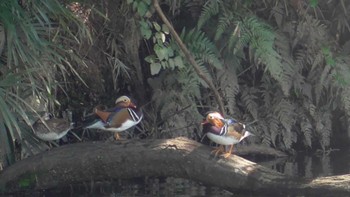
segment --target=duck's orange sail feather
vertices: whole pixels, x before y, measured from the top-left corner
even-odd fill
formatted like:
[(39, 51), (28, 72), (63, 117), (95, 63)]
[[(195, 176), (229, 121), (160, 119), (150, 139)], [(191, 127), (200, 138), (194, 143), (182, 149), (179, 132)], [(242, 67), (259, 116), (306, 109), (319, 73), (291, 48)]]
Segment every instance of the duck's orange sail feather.
[(100, 119), (101, 119), (105, 122), (107, 122), (109, 115), (110, 117), (111, 112), (107, 112), (96, 109), (94, 111), (96, 112), (94, 113), (100, 117)]

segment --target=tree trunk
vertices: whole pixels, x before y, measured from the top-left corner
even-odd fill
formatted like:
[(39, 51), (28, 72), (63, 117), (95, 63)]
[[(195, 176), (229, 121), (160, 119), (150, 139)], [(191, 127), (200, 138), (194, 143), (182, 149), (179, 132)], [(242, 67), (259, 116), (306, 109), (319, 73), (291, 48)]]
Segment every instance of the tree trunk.
[(4, 170), (0, 175), (0, 189), (4, 192), (16, 192), (31, 189), (37, 190), (57, 187), (90, 180), (97, 180), (126, 179), (146, 176), (159, 177), (179, 177), (198, 181), (208, 185), (220, 187), (233, 192), (246, 192), (260, 194), (321, 194), (325, 196), (326, 192), (332, 192), (331, 194), (337, 196), (344, 194), (350, 195), (350, 175), (326, 177), (308, 180), (289, 177), (234, 155), (227, 159), (211, 157), (209, 147), (185, 138), (174, 138), (176, 139), (138, 140), (103, 142), (86, 142), (62, 146), (18, 162)]

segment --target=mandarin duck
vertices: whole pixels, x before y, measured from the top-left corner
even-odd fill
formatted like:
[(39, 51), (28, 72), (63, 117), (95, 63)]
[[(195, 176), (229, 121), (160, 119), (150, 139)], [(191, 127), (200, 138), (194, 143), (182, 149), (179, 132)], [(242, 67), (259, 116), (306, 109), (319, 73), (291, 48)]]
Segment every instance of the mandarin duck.
[(241, 141), (247, 137), (253, 134), (245, 130), (245, 125), (233, 119), (224, 119), (220, 113), (216, 112), (212, 112), (207, 114), (205, 121), (201, 124), (203, 124), (203, 133), (212, 141), (220, 145), (220, 146), (212, 151), (215, 155), (215, 156), (221, 152), (225, 152), (223, 145), (231, 145), (229, 151), (223, 154), (224, 158), (228, 158), (231, 154), (233, 150), (233, 146)]
[(87, 129), (98, 129), (110, 131), (115, 132), (115, 138), (120, 139), (119, 133), (128, 129), (133, 126), (137, 125), (143, 118), (143, 114), (141, 110), (137, 108), (137, 107), (128, 96), (121, 96), (115, 101), (116, 107), (111, 110), (102, 110), (98, 107), (94, 107), (94, 112), (100, 119), (85, 128)]
[(74, 124), (69, 121), (68, 117), (64, 117), (63, 119), (52, 117), (54, 116), (50, 113), (46, 112), (43, 117), (32, 124), (32, 127), (34, 131), (34, 134), (40, 139), (46, 141), (50, 141), (57, 140), (63, 137), (72, 129)]

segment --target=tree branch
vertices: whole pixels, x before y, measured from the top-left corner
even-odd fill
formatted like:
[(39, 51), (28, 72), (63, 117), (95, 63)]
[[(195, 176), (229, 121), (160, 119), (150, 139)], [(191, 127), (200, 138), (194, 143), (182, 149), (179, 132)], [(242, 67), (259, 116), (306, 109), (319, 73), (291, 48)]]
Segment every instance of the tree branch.
[(158, 0), (153, 0), (153, 5), (156, 11), (161, 19), (169, 29), (170, 32), (176, 41), (178, 45), (185, 55), (187, 59), (193, 67), (198, 76), (205, 81), (210, 88), (213, 93), (214, 93), (217, 103), (218, 103), (221, 114), (225, 116), (224, 103), (223, 105), (222, 99), (219, 93), (215, 87), (212, 81), (206, 77), (202, 71), (201, 71), (199, 66), (196, 62), (190, 51), (188, 50), (186, 46), (182, 41), (175, 30), (166, 17), (163, 12), (159, 5)]
[(174, 139), (148, 140), (137, 140), (105, 142), (87, 142), (65, 145), (18, 162), (4, 170), (0, 175), (0, 194), (28, 190), (40, 190), (66, 186), (76, 183), (93, 180), (98, 181), (118, 179), (127, 179), (146, 176), (161, 177), (179, 177), (201, 182), (208, 185), (215, 186), (234, 192), (246, 192), (250, 194), (264, 194), (275, 195), (279, 193), (298, 194), (319, 194), (324, 196), (325, 192), (329, 192), (333, 195), (350, 195), (350, 175), (317, 178), (313, 180), (298, 179), (289, 177), (234, 155), (227, 159), (217, 158), (210, 156), (211, 149), (207, 146), (185, 138), (176, 138)]

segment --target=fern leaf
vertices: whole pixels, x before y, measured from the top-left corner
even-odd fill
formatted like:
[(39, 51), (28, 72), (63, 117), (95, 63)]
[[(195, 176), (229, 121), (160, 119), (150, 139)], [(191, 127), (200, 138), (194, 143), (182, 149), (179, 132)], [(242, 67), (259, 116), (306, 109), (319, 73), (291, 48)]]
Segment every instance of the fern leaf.
[(276, 147), (276, 143), (277, 135), (278, 137), (281, 133), (280, 134), (279, 122), (275, 117), (271, 117), (269, 120), (269, 128), (271, 139), (272, 144)]
[(242, 35), (240, 39), (240, 47), (242, 47), (249, 42), (249, 48), (251, 52), (253, 60), (256, 65), (262, 64), (265, 65), (265, 70), (269, 72), (273, 78), (279, 82), (285, 95), (289, 95), (290, 86), (291, 78), (288, 74), (284, 74), (284, 70), (288, 71), (292, 70), (285, 66), (291, 66), (286, 63), (283, 63), (283, 59), (275, 49), (274, 47), (275, 35), (274, 33), (268, 25), (258, 20), (254, 17), (250, 17), (244, 19), (242, 23)]
[(233, 69), (232, 67), (228, 67), (225, 69), (219, 70), (217, 74), (217, 77), (219, 80), (220, 89), (223, 91), (224, 98), (226, 99), (227, 107), (229, 111), (230, 114), (235, 114), (237, 113), (236, 106), (236, 97), (239, 92), (239, 88), (237, 75)]
[(234, 21), (234, 16), (230, 13), (224, 13), (223, 15), (219, 17), (218, 21), (217, 30), (216, 29), (214, 40), (219, 40), (219, 39), (228, 27), (232, 25), (232, 21)]
[(341, 96), (341, 101), (346, 113), (347, 113), (347, 114), (350, 118), (350, 87), (346, 87), (342, 89)]
[(325, 151), (325, 150), (330, 144), (330, 137), (332, 132), (331, 129), (332, 123), (331, 119), (331, 115), (330, 111), (324, 111), (326, 112), (322, 112), (322, 114), (318, 114), (316, 120), (316, 132), (319, 134), (320, 138), (320, 144), (323, 150)]
[(331, 68), (330, 66), (326, 65), (325, 66), (320, 76), (319, 75), (319, 80), (315, 87), (315, 96), (316, 104), (318, 104), (322, 95), (322, 91), (324, 87), (329, 87), (330, 84), (326, 82), (328, 82), (330, 81), (326, 79), (331, 75), (329, 75)]
[(200, 16), (198, 20), (197, 26), (199, 30), (212, 16), (218, 14), (219, 10), (219, 4), (222, 3), (220, 0), (210, 0), (204, 5)]
[(295, 123), (295, 114), (294, 112), (296, 108), (293, 104), (285, 99), (282, 99), (276, 106), (274, 110), (276, 115), (277, 115), (278, 119), (283, 127), (282, 131), (283, 141), (287, 149), (291, 148), (292, 143), (296, 141), (296, 134), (291, 132), (292, 127)]
[(304, 119), (301, 123), (300, 125), (302, 133), (303, 133), (306, 145), (310, 147), (311, 149), (312, 145), (312, 138), (313, 128), (311, 124), (308, 119)]
[[(220, 60), (219, 59), (219, 53), (216, 47), (212, 42), (205, 34), (205, 33), (195, 29), (193, 29), (187, 32), (186, 32), (184, 28), (181, 34), (181, 36), (182, 40), (186, 43), (189, 49), (193, 54), (194, 55), (197, 62), (206, 63), (216, 68), (220, 69), (222, 68), (222, 64)], [(199, 64), (202, 65), (204, 64)]]
[(258, 105), (256, 101), (258, 97), (255, 95), (257, 91), (255, 88), (251, 87), (245, 87), (242, 92), (242, 94), (241, 98), (245, 106), (248, 111), (252, 116), (255, 120), (258, 119)]

